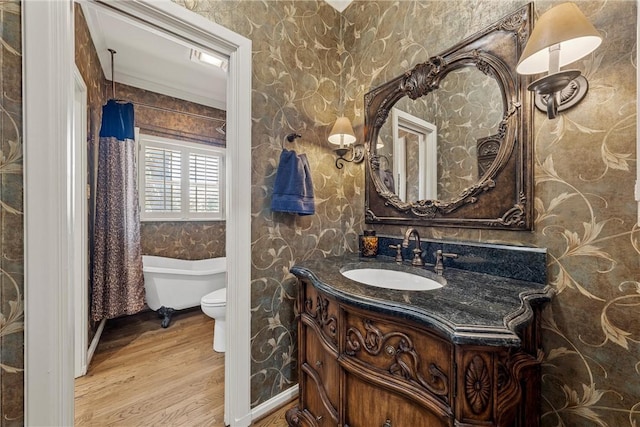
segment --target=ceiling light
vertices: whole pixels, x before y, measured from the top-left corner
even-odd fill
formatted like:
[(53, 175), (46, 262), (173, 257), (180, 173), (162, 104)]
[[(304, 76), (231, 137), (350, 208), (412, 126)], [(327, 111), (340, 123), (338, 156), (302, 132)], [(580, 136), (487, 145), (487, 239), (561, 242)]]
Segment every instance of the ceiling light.
[(228, 69), (228, 60), (218, 55), (203, 52), (192, 49), (191, 52), (191, 60), (202, 63), (215, 66), (225, 71), (229, 70)]

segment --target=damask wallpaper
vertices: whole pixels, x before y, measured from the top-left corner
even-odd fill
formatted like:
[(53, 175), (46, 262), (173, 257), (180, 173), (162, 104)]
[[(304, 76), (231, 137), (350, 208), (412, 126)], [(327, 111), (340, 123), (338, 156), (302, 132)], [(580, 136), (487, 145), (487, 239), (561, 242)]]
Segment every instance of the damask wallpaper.
[[(116, 97), (130, 101), (134, 104), (135, 118), (136, 127), (140, 128), (141, 133), (224, 147), (226, 143), (226, 136), (217, 129), (226, 122), (226, 111), (169, 96), (119, 83), (115, 87)], [(105, 79), (104, 84), (110, 98), (112, 92), (111, 81)]]
[(189, 260), (199, 260), (209, 258), (222, 257), (226, 256), (226, 221), (171, 222), (167, 221), (160, 222), (143, 222), (141, 226), (141, 236), (142, 254)]
[[(291, 266), (304, 259), (357, 251), (357, 236), (362, 227), (363, 170), (361, 165), (348, 164), (341, 170), (335, 169), (335, 158), (327, 141), (328, 134), (340, 108), (338, 97), (343, 58), (347, 56), (344, 44), (340, 42), (340, 15), (323, 1), (209, 1), (187, 0), (178, 3), (252, 40), (253, 45), (252, 146), (252, 339), (251, 350), (252, 372), (252, 404), (257, 405), (296, 384), (296, 342), (294, 316), (295, 278), (288, 272)], [(283, 145), (308, 156), (315, 193), (316, 214), (311, 216), (297, 216), (269, 211), (278, 160)], [(285, 136), (294, 131), (303, 136), (292, 144), (285, 141)]]
[[(363, 166), (349, 164), (339, 171), (333, 166), (334, 157), (325, 139), (343, 100), (345, 114), (353, 120), (357, 135), (362, 140), (362, 106), (364, 93), (526, 3), (518, 0), (380, 1), (356, 1), (341, 15), (321, 1), (248, 1), (178, 0), (183, 5), (253, 40), (254, 56), (253, 80), (252, 331), (252, 401), (255, 406), (295, 383), (294, 280), (287, 270), (300, 259), (357, 251), (357, 236), (363, 226)], [(549, 277), (558, 294), (544, 314), (543, 426), (635, 426), (640, 418), (640, 344), (638, 260), (640, 245), (634, 200), (636, 120), (636, 2), (620, 0), (576, 2), (605, 38), (602, 45), (595, 53), (574, 65), (588, 76), (591, 88), (584, 102), (552, 122), (539, 112), (535, 116), (536, 223), (534, 232), (420, 228), (421, 235), (433, 238), (532, 245), (549, 248)], [(0, 4), (1, 35), (2, 135), (0, 228), (2, 257), (0, 348), (3, 425), (22, 424), (22, 284), (23, 278), (20, 59), (20, 2), (4, 2)], [(316, 216), (300, 217), (271, 213), (268, 206), (283, 137), (294, 129), (304, 136), (288, 147), (308, 154), (316, 193)], [(377, 233), (401, 236), (402, 227), (380, 226)], [(539, 14), (556, 2), (537, 1), (534, 6)]]
[(502, 118), (503, 105), (500, 90), (496, 80), (472, 67), (464, 67), (449, 74), (443, 80), (439, 89), (433, 93), (437, 101), (436, 124), (438, 128), (438, 200), (452, 200), (464, 190), (476, 183), (481, 176), (478, 163), (478, 140), (498, 133), (498, 128)]
[[(543, 426), (635, 426), (640, 420), (640, 329), (638, 311), (640, 300), (639, 266), (640, 232), (635, 222), (637, 206), (634, 198), (637, 97), (636, 90), (636, 1), (576, 1), (604, 38), (602, 45), (591, 55), (570, 67), (580, 69), (589, 79), (590, 89), (584, 102), (553, 121), (540, 112), (535, 113), (535, 232), (502, 232), (482, 230), (419, 228), (422, 236), (460, 240), (532, 245), (549, 249), (548, 277), (558, 294), (544, 314)], [(345, 10), (346, 29), (344, 43), (349, 56), (345, 64), (346, 90), (351, 103), (347, 112), (360, 124), (364, 92), (438, 53), (523, 5), (525, 1), (459, 0), (455, 1), (357, 1)], [(377, 233), (400, 236), (404, 230), (398, 226), (380, 226)], [(559, 2), (535, 1), (535, 11), (540, 14)]]
[(21, 6), (19, 1), (0, 1), (0, 85), (2, 89), (0, 96), (0, 293), (0, 426), (19, 426), (23, 424), (24, 375), (23, 368), (24, 331), (23, 327), (24, 288), (23, 189), (22, 90), (21, 75), (22, 71)]
[[(253, 40), (253, 148), (252, 395), (255, 405), (296, 383), (293, 313), (294, 283), (287, 269), (300, 259), (357, 251), (356, 238), (363, 226), (363, 167), (349, 164), (340, 172), (332, 166), (332, 152), (325, 141), (331, 122), (344, 103), (345, 115), (352, 119), (360, 142), (363, 138), (363, 96), (367, 91), (445, 49), (527, 3), (520, 0), (380, 1), (355, 1), (341, 15), (319, 1), (258, 1), (254, 2), (179, 0), (180, 4)], [(633, 191), (635, 177), (636, 63), (636, 2), (611, 0), (577, 2), (605, 39), (597, 52), (575, 64), (590, 79), (590, 92), (580, 105), (552, 122), (541, 112), (535, 114), (535, 195), (536, 223), (534, 232), (421, 228), (420, 233), (426, 237), (530, 245), (549, 248), (549, 280), (559, 293), (544, 315), (544, 426), (600, 425), (605, 426), (636, 425), (640, 408), (640, 325), (637, 320), (640, 286), (637, 276), (640, 245)], [(272, 213), (268, 209), (276, 164), (284, 135), (295, 130), (304, 136), (291, 148), (308, 153), (319, 212), (314, 217), (296, 217)], [(404, 229), (398, 226), (378, 226), (377, 233), (402, 236)], [(536, 1), (535, 6), (538, 15), (558, 2)]]

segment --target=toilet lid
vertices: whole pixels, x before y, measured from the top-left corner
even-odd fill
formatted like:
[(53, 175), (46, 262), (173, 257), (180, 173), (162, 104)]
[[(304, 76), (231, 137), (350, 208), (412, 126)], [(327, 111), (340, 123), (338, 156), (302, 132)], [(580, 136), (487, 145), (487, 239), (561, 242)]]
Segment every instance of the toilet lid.
[(222, 305), (226, 304), (226, 288), (222, 288), (212, 292), (202, 297), (201, 303), (207, 305)]

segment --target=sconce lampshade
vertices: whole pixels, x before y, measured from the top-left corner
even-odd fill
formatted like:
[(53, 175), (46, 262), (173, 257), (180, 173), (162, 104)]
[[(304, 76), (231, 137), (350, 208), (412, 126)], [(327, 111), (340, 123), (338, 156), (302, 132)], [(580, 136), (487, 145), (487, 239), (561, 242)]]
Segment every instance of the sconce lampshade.
[(581, 11), (574, 3), (563, 3), (547, 11), (538, 19), (518, 64), (516, 70), (519, 74), (535, 74), (549, 71), (549, 47), (560, 44), (559, 67), (576, 61), (592, 52), (600, 45), (602, 38), (598, 32)]
[(353, 128), (349, 119), (343, 116), (337, 119), (332, 129), (328, 138), (329, 142), (336, 145), (343, 146), (353, 144), (356, 140), (355, 134)]

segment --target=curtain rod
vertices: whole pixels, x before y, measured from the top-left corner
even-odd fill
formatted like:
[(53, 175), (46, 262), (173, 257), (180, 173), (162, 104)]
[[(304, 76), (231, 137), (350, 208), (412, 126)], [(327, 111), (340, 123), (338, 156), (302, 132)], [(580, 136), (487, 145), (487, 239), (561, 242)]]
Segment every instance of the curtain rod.
[(162, 111), (169, 112), (177, 113), (199, 118), (218, 121), (223, 123), (227, 121), (224, 119), (188, 112), (157, 106), (136, 101), (129, 101), (136, 105), (143, 107)]
[[(203, 119), (213, 120), (221, 122), (226, 123), (226, 119), (221, 119), (213, 117), (202, 115), (195, 113), (185, 112), (169, 108), (156, 106), (144, 103), (143, 102), (129, 101), (136, 105), (152, 109), (160, 110), (161, 111), (177, 113)], [(114, 63), (114, 55), (118, 52), (110, 48), (106, 50), (110, 51), (111, 63), (111, 77), (112, 99), (116, 99), (115, 88)]]

